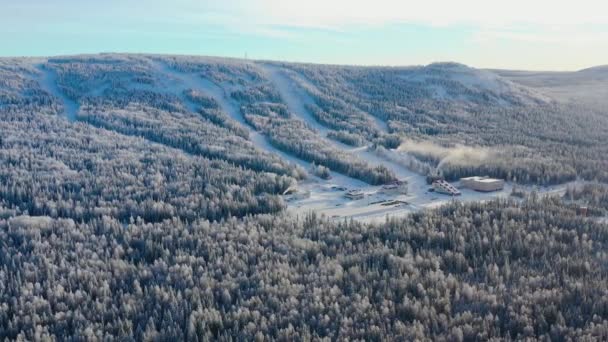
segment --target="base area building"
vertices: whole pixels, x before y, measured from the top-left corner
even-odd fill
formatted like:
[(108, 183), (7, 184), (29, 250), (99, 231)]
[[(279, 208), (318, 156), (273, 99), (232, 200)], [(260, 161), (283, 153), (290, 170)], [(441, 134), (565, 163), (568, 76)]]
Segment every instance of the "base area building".
[(360, 190), (354, 189), (346, 192), (344, 196), (349, 199), (354, 200), (364, 199), (364, 194)]
[(432, 187), (435, 192), (439, 193), (453, 196), (457, 196), (461, 195), (460, 191), (451, 184), (444, 180), (436, 180), (432, 183)]
[(401, 180), (397, 180), (395, 181), (390, 183), (382, 186), (380, 192), (387, 194), (393, 194), (397, 195), (402, 194), (407, 194), (408, 192), (408, 185), (407, 181)]
[(473, 176), (475, 177), (468, 177), (460, 179), (460, 183), (461, 187), (483, 192), (489, 192), (502, 190), (504, 187), (504, 180), (485, 177)]

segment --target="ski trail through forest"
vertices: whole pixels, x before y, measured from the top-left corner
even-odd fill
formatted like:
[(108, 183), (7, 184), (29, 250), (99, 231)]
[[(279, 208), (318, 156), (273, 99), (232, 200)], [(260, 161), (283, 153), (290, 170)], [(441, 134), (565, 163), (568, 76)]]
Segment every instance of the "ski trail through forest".
[(274, 85), (283, 100), (287, 105), (290, 111), (317, 131), (337, 148), (353, 154), (375, 166), (383, 165), (391, 169), (400, 179), (405, 179), (416, 188), (422, 188), (426, 186), (424, 177), (391, 160), (381, 156), (370, 150), (369, 146), (366, 146), (354, 148), (341, 143), (327, 137), (327, 133), (331, 130), (324, 126), (317, 121), (306, 107), (306, 105), (314, 103), (312, 99), (302, 90), (297, 88), (293, 81), (286, 76), (282, 70), (275, 66), (265, 64), (263, 67), (268, 77)]
[[(321, 179), (310, 174), (311, 163), (296, 157), (275, 147), (269, 142), (268, 138), (256, 130), (249, 124), (245, 120), (235, 101), (229, 98), (225, 90), (220, 86), (194, 73), (181, 72), (171, 68), (167, 65), (161, 62), (152, 61), (152, 64), (156, 72), (162, 75), (169, 76), (171, 83), (167, 89), (179, 97), (188, 107), (193, 112), (197, 111), (198, 105), (189, 100), (183, 95), (183, 91), (189, 89), (197, 90), (215, 99), (218, 103), (223, 111), (232, 119), (236, 121), (248, 131), (249, 139), (255, 147), (263, 151), (277, 155), (283, 159), (293, 164), (301, 167), (306, 171), (310, 178), (320, 181)], [(329, 182), (340, 186), (355, 187), (359, 187), (368, 186), (365, 182), (331, 171), (332, 178)]]
[(57, 82), (57, 76), (55, 72), (49, 69), (46, 64), (37, 65), (37, 69), (40, 73), (37, 80), (40, 84), (41, 88), (55, 97), (60, 101), (63, 106), (64, 111), (64, 115), (69, 121), (73, 122), (77, 120), (77, 114), (79, 110), (79, 104), (66, 96), (59, 88)]

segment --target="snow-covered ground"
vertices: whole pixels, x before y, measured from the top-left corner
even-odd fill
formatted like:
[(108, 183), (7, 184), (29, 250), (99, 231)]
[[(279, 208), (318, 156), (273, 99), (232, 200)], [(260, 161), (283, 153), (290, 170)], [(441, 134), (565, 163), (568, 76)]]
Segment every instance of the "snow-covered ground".
[[(410, 170), (399, 162), (378, 154), (367, 146), (354, 148), (333, 140), (328, 139), (335, 148), (347, 151), (374, 166), (383, 165), (393, 171), (399, 179), (407, 181), (409, 190), (407, 195), (388, 195), (380, 193), (381, 186), (371, 186), (357, 181), (355, 182), (333, 177), (330, 181), (313, 180), (299, 184), (301, 192), (310, 192), (310, 198), (288, 200), (290, 211), (296, 213), (305, 213), (312, 210), (322, 213), (329, 217), (340, 218), (351, 218), (363, 220), (372, 220), (382, 219), (386, 216), (404, 215), (413, 211), (436, 206), (449, 202), (452, 198), (447, 196), (428, 192), (429, 187), (426, 183), (425, 177)], [(327, 137), (328, 128), (320, 124), (305, 106), (313, 101), (303, 90), (298, 88), (283, 72), (280, 68), (265, 64), (266, 75), (276, 87), (290, 111), (298, 118), (306, 123), (323, 137)], [(471, 201), (488, 199), (498, 196), (508, 196), (511, 188), (506, 188), (501, 192), (486, 194), (465, 190), (459, 200), (467, 200)], [(365, 194), (365, 198), (357, 201), (348, 200), (344, 196), (344, 191), (335, 190), (340, 187), (348, 189), (361, 189)], [(389, 205), (384, 201), (396, 201), (406, 202)], [(388, 153), (398, 153), (396, 150)]]
[[(408, 195), (383, 194), (380, 186), (372, 186), (358, 187), (366, 196), (361, 200), (351, 200), (344, 197), (345, 191), (332, 188), (335, 184), (330, 181), (324, 183), (310, 182), (301, 184), (302, 188), (310, 191), (310, 197), (302, 199), (288, 201), (288, 211), (297, 215), (314, 211), (336, 220), (353, 219), (366, 222), (379, 222), (384, 220), (388, 217), (395, 217), (404, 216), (416, 211), (433, 208), (446, 204), (452, 201), (471, 202), (479, 202), (491, 200), (497, 198), (506, 198), (510, 196), (513, 184), (507, 183), (503, 190), (494, 192), (479, 192), (468, 189), (461, 188), (461, 196), (454, 197), (428, 191), (431, 187), (425, 183), (410, 183)], [(540, 196), (548, 196), (552, 195), (561, 196), (565, 193), (568, 183), (559, 186), (547, 187), (523, 187), (527, 191), (536, 190)], [(455, 186), (461, 186), (456, 181)]]
[[(215, 99), (226, 114), (247, 129), (250, 141), (258, 148), (267, 152), (272, 153), (293, 164), (298, 165), (307, 171), (311, 169), (311, 163), (300, 159), (292, 155), (280, 150), (272, 145), (265, 136), (257, 131), (246, 122), (238, 107), (236, 102), (230, 98), (227, 92), (221, 86), (201, 77), (197, 74), (180, 72), (169, 67), (165, 64), (160, 62), (153, 62), (152, 64), (157, 73), (163, 76), (160, 79), (164, 84), (165, 89), (179, 97), (188, 107), (190, 111), (196, 112), (198, 106), (183, 95), (184, 90), (193, 89), (197, 90)], [(331, 172), (332, 181), (340, 186), (350, 187), (348, 188), (365, 186), (366, 183), (343, 175), (335, 172)], [(320, 178), (309, 175), (311, 181), (322, 182)]]
[[(314, 130), (318, 132), (321, 139), (326, 139), (333, 147), (350, 153), (374, 166), (382, 165), (392, 170), (400, 179), (408, 182), (408, 193), (404, 195), (400, 194), (386, 194), (381, 191), (382, 186), (373, 186), (332, 171), (330, 180), (324, 180), (311, 175), (297, 186), (301, 194), (309, 194), (309, 196), (286, 197), (289, 211), (295, 214), (305, 214), (313, 210), (336, 220), (353, 219), (370, 222), (383, 220), (387, 217), (403, 216), (416, 211), (443, 205), (452, 201), (472, 202), (489, 200), (499, 197), (509, 197), (513, 185), (508, 183), (502, 191), (483, 193), (461, 188), (462, 195), (457, 197), (448, 196), (429, 191), (430, 187), (426, 182), (425, 177), (408, 169), (399, 151), (393, 150), (385, 151), (381, 154), (367, 146), (355, 148), (328, 138), (327, 133), (331, 130), (317, 121), (311, 113), (306, 109), (306, 105), (314, 103), (311, 97), (279, 67), (265, 64), (263, 68), (270, 81), (274, 84), (292, 113), (299, 119), (305, 122)], [(195, 89), (215, 99), (227, 115), (247, 129), (250, 141), (259, 149), (277, 155), (283, 159), (308, 171), (311, 164), (273, 146), (264, 135), (258, 132), (246, 122), (239, 109), (237, 102), (230, 98), (228, 85), (217, 84), (194, 73), (186, 73), (178, 71), (159, 61), (151, 61), (154, 71), (164, 90), (180, 98), (188, 110), (195, 113), (199, 106), (184, 95), (184, 90)], [(55, 73), (39, 64), (37, 68), (39, 75), (37, 79), (43, 89), (59, 99), (63, 103), (65, 116), (71, 121), (76, 120), (79, 107), (77, 103), (66, 96), (57, 86)], [(523, 189), (529, 191), (536, 190), (541, 196), (556, 195), (564, 195), (567, 185), (552, 187), (530, 187)], [(359, 200), (351, 200), (344, 197), (345, 190), (358, 189), (364, 193), (364, 198)], [(370, 115), (381, 129), (386, 129), (386, 123)], [(305, 85), (315, 87), (311, 83)]]
[[(412, 82), (419, 82), (418, 86), (427, 88), (434, 94), (435, 99), (448, 100), (452, 100), (459, 99), (463, 100), (468, 97), (463, 94), (454, 97), (444, 85), (439, 84), (429, 83), (428, 80), (437, 79), (442, 79), (451, 80), (473, 91), (486, 92), (490, 92), (499, 97), (503, 96), (516, 98), (525, 102), (529, 101), (550, 103), (551, 99), (544, 94), (522, 86), (498, 75), (492, 71), (472, 68), (462, 64), (447, 62), (449, 63), (435, 63), (422, 67), (415, 67), (399, 77)], [(502, 98), (499, 98), (497, 103), (503, 106), (509, 106), (510, 104)]]
[(60, 100), (63, 106), (64, 110), (64, 114), (66, 118), (70, 121), (75, 121), (79, 110), (79, 105), (74, 101), (70, 99), (58, 88), (57, 82), (57, 77), (55, 73), (51, 70), (44, 68), (42, 64), (37, 66), (37, 70), (41, 73), (37, 80), (40, 84), (41, 88)]
[(296, 114), (298, 118), (307, 123), (309, 127), (315, 130), (325, 137), (329, 131), (328, 128), (320, 124), (306, 108), (306, 105), (314, 104), (314, 100), (309, 95), (297, 88), (292, 80), (287, 77), (279, 67), (268, 65), (263, 66), (266, 75), (268, 78), (274, 85), (278, 91), (281, 97), (292, 113)]
[[(388, 216), (403, 216), (415, 211), (439, 206), (452, 201), (484, 201), (499, 197), (508, 197), (513, 187), (508, 183), (502, 191), (487, 193), (481, 193), (461, 188), (462, 196), (452, 197), (428, 191), (430, 187), (426, 182), (425, 177), (410, 170), (399, 161), (399, 157), (390, 155), (402, 153), (397, 151), (388, 151), (383, 156), (366, 146), (355, 148), (327, 138), (328, 128), (316, 121), (306, 107), (313, 100), (278, 68), (274, 66), (265, 65), (264, 70), (277, 89), (292, 113), (299, 119), (305, 122), (323, 138), (327, 139), (335, 148), (349, 152), (372, 165), (383, 165), (392, 170), (399, 178), (408, 182), (408, 195), (386, 194), (381, 192), (381, 186), (372, 186), (361, 181), (333, 172), (331, 179), (326, 180), (310, 175), (308, 179), (297, 184), (300, 195), (309, 193), (309, 196), (286, 197), (289, 211), (295, 214), (305, 214), (313, 210), (336, 220), (353, 219), (370, 222), (383, 220)], [(238, 108), (238, 104), (230, 98), (224, 87), (192, 73), (183, 73), (175, 70), (160, 62), (154, 62), (154, 67), (159, 74), (166, 90), (180, 97), (190, 110), (195, 112), (198, 106), (183, 95), (184, 90), (195, 89), (213, 97), (220, 105), (223, 111), (248, 130), (250, 139), (257, 148), (275, 154), (288, 161), (309, 171), (311, 164), (282, 151), (271, 145), (266, 137), (247, 124)], [(360, 200), (350, 200), (344, 197), (345, 189), (359, 189), (366, 195)], [(565, 191), (565, 187), (539, 189), (539, 193), (553, 193)]]
[(282, 158), (296, 164), (306, 167), (305, 163), (294, 157), (277, 149), (269, 143), (265, 137), (255, 130), (247, 123), (234, 102), (228, 96), (224, 90), (216, 84), (195, 74), (180, 72), (160, 62), (154, 62), (153, 66), (157, 72), (164, 77), (159, 78), (164, 82), (165, 89), (179, 97), (187, 106), (190, 111), (197, 112), (198, 105), (189, 100), (184, 94), (185, 90), (192, 89), (197, 90), (215, 99), (226, 114), (247, 129), (250, 141), (258, 148), (278, 155)]
[[(284, 70), (279, 67), (269, 64), (262, 64), (266, 75), (276, 87), (280, 94), (282, 99), (295, 114), (312, 128), (318, 131), (325, 137), (330, 130), (319, 123), (305, 106), (314, 104), (314, 100), (289, 77), (285, 74)], [(388, 124), (382, 120), (372, 115), (367, 115), (380, 131), (388, 132)], [(298, 82), (304, 84), (311, 89), (315, 89), (315, 86), (298, 73)]]
[[(298, 88), (283, 72), (280, 68), (270, 65), (263, 65), (267, 76), (276, 87), (283, 100), (287, 105), (291, 113), (295, 114), (297, 118), (303, 121), (310, 127), (317, 131), (320, 135), (328, 140), (335, 148), (349, 152), (373, 165), (384, 165), (392, 169), (399, 178), (406, 178), (419, 176), (406, 168), (383, 157), (369, 150), (367, 146), (353, 148), (340, 142), (327, 138), (327, 133), (331, 130), (317, 121), (305, 105), (314, 103), (312, 99), (303, 90)], [(312, 84), (308, 86), (314, 87)]]
[[(403, 165), (378, 154), (367, 146), (355, 148), (327, 138), (335, 148), (347, 151), (374, 166), (383, 165), (393, 171), (400, 180), (407, 180), (411, 195), (407, 196), (407, 200), (413, 206), (387, 206), (379, 204), (369, 205), (369, 203), (389, 199), (397, 199), (404, 200), (403, 196), (395, 198), (388, 196), (375, 194), (380, 187), (370, 186), (361, 182), (359, 184), (347, 183), (338, 179), (322, 182), (308, 182), (299, 185), (305, 191), (310, 191), (311, 197), (307, 199), (290, 202), (290, 209), (297, 212), (315, 210), (325, 213), (329, 216), (367, 218), (377, 216), (383, 217), (386, 213), (408, 212), (415, 208), (429, 205), (433, 198), (422, 198), (428, 188), (426, 184), (425, 177), (410, 170)], [(266, 75), (274, 84), (290, 110), (298, 118), (306, 123), (326, 138), (329, 129), (319, 123), (307, 109), (305, 105), (313, 101), (303, 90), (298, 88), (278, 67), (265, 65)], [(359, 205), (362, 203), (350, 203), (343, 198), (343, 192), (332, 190), (332, 186), (337, 187), (355, 188), (363, 190), (366, 194), (365, 205)]]

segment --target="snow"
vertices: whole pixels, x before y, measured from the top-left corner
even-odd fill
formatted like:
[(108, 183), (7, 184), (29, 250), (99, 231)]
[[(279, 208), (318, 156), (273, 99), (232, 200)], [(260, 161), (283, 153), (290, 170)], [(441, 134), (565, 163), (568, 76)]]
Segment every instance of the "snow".
[[(372, 186), (343, 176), (335, 175), (331, 181), (325, 182), (311, 182), (299, 184), (300, 188), (311, 193), (309, 198), (289, 201), (289, 210), (294, 213), (302, 214), (312, 210), (322, 213), (329, 217), (340, 218), (346, 217), (365, 220), (383, 218), (387, 215), (403, 215), (424, 208), (443, 204), (450, 200), (432, 193), (427, 193), (428, 187), (425, 177), (410, 170), (400, 163), (378, 154), (367, 146), (354, 148), (330, 139), (326, 139), (336, 148), (351, 153), (356, 156), (374, 166), (383, 165), (393, 171), (399, 179), (407, 181), (410, 195), (387, 195), (379, 192), (381, 186)], [(280, 69), (274, 66), (264, 65), (268, 77), (274, 84), (291, 112), (318, 132), (325, 138), (329, 129), (318, 122), (306, 108), (305, 104), (313, 103), (311, 98), (298, 89), (294, 85)], [(344, 192), (332, 190), (332, 186), (342, 186), (348, 189), (361, 189), (366, 195), (363, 200), (350, 201), (344, 197)], [(409, 204), (403, 204), (387, 206), (375, 202), (395, 199), (404, 201)], [(467, 198), (476, 198), (484, 195), (476, 193), (468, 193)], [(388, 153), (397, 153), (395, 150)]]
[[(327, 138), (330, 129), (319, 123), (305, 107), (315, 102), (301, 89), (278, 67), (265, 64), (263, 68), (270, 81), (274, 84), (291, 112), (311, 128), (319, 133), (321, 139), (325, 139), (335, 148), (352, 154), (374, 166), (383, 165), (393, 171), (399, 179), (408, 181), (408, 195), (381, 193), (381, 186), (372, 186), (361, 181), (333, 172), (329, 181), (310, 175), (309, 179), (299, 182), (298, 187), (299, 193), (310, 193), (309, 197), (301, 196), (285, 197), (288, 203), (288, 211), (299, 216), (314, 211), (336, 220), (353, 219), (367, 222), (382, 221), (387, 217), (404, 216), (416, 211), (437, 207), (453, 201), (469, 202), (490, 200), (499, 197), (509, 197), (513, 185), (507, 183), (502, 191), (486, 193), (477, 192), (467, 189), (461, 189), (462, 196), (454, 197), (427, 191), (431, 188), (426, 182), (425, 177), (408, 169), (405, 165), (399, 151), (387, 150), (380, 154), (368, 146), (352, 147)], [(184, 90), (194, 89), (214, 98), (219, 104), (224, 112), (247, 129), (251, 142), (259, 149), (272, 153), (293, 164), (298, 165), (306, 170), (310, 169), (311, 164), (276, 148), (270, 144), (267, 138), (247, 123), (241, 113), (236, 102), (230, 98), (224, 86), (210, 81), (197, 74), (177, 71), (160, 62), (153, 62), (153, 66), (161, 77), (159, 77), (166, 90), (180, 97), (190, 110), (196, 112), (198, 105), (184, 96)], [(359, 189), (366, 195), (361, 200), (351, 200), (344, 197), (345, 192), (335, 188)], [(541, 189), (538, 193), (559, 194), (565, 192), (565, 187)]]
[[(298, 87), (292, 79), (279, 67), (267, 63), (262, 65), (267, 76), (275, 86), (279, 92), (283, 100), (294, 113), (295, 113), (312, 128), (326, 136), (329, 129), (318, 122), (310, 112), (306, 109), (306, 105), (311, 105), (315, 103), (313, 99), (304, 91)], [(367, 117), (371, 119), (378, 129), (384, 132), (388, 132), (388, 124), (379, 118), (368, 114)], [(311, 89), (317, 88), (302, 76), (297, 73), (298, 82)]]
[(306, 166), (306, 163), (279, 150), (270, 144), (267, 139), (248, 124), (234, 102), (220, 86), (195, 74), (182, 72), (172, 69), (168, 66), (160, 62), (154, 62), (153, 65), (157, 72), (163, 75), (161, 79), (165, 82), (166, 90), (178, 96), (188, 107), (190, 111), (196, 112), (199, 106), (195, 103), (191, 101), (184, 95), (184, 91), (190, 89), (197, 90), (215, 99), (226, 114), (247, 129), (250, 141), (258, 148), (278, 155), (282, 158), (296, 164)]
[[(286, 74), (284, 70), (274, 65), (265, 64), (261, 66), (269, 79), (276, 87), (291, 113), (304, 122), (335, 148), (350, 153), (374, 166), (383, 165), (393, 171), (399, 179), (408, 181), (408, 194), (389, 194), (381, 192), (381, 186), (373, 186), (335, 172), (331, 172), (331, 179), (325, 180), (312, 176), (298, 184), (300, 193), (310, 193), (309, 197), (295, 197), (291, 200), (286, 196), (289, 212), (299, 215), (314, 211), (336, 220), (353, 219), (368, 222), (376, 222), (384, 220), (387, 216), (392, 217), (404, 216), (416, 211), (437, 207), (453, 201), (469, 202), (489, 200), (500, 197), (504, 198), (509, 196), (513, 185), (507, 182), (503, 190), (489, 193), (483, 193), (461, 188), (461, 196), (453, 197), (429, 191), (430, 187), (426, 182), (425, 177), (408, 169), (400, 151), (388, 150), (379, 153), (368, 146), (352, 147), (328, 138), (327, 133), (331, 130), (317, 121), (305, 106), (315, 102), (301, 87), (301, 83), (296, 82)], [(217, 84), (195, 73), (187, 73), (174, 70), (161, 61), (151, 60), (151, 65), (164, 89), (180, 98), (189, 111), (196, 112), (199, 106), (184, 95), (185, 90), (194, 89), (214, 98), (226, 114), (247, 129), (250, 140), (255, 147), (278, 156), (283, 159), (306, 170), (310, 169), (311, 164), (276, 148), (265, 137), (246, 122), (239, 109), (237, 102), (230, 98), (227, 85)], [(61, 92), (56, 83), (57, 75), (41, 64), (37, 66), (40, 75), (38, 80), (42, 88), (63, 102), (65, 116), (71, 121), (75, 121), (79, 108), (78, 104)], [(456, 77), (458, 81), (469, 86), (480, 86), (497, 91), (503, 91), (498, 87), (509, 86), (511, 82), (505, 84), (490, 72), (481, 73), (476, 71), (472, 74), (470, 68), (460, 67), (452, 77)], [(543, 196), (565, 194), (566, 185), (556, 187), (539, 188), (533, 189)], [(358, 189), (364, 193), (364, 198), (359, 200), (351, 200), (344, 197), (346, 191), (335, 188)], [(13, 222), (18, 225), (31, 225), (46, 223), (45, 219), (32, 219), (23, 217)], [(386, 123), (376, 117), (369, 115), (383, 131), (388, 129)], [(447, 96), (444, 88), (437, 87), (437, 96), (443, 97)], [(427, 76), (423, 73), (415, 73), (414, 78), (423, 79)], [(304, 86), (315, 87), (303, 78)], [(531, 187), (522, 187), (531, 192)]]
[[(272, 145), (265, 136), (257, 131), (246, 122), (238, 107), (236, 102), (230, 98), (227, 92), (219, 85), (193, 73), (186, 73), (175, 70), (163, 63), (154, 61), (152, 64), (157, 73), (164, 76), (158, 79), (162, 79), (166, 90), (180, 97), (183, 102), (187, 104), (190, 111), (196, 112), (198, 106), (184, 96), (183, 91), (189, 89), (195, 89), (215, 99), (226, 114), (247, 129), (249, 136), (249, 140), (258, 148), (267, 152), (272, 153), (293, 164), (301, 167), (308, 171), (311, 167), (311, 163), (300, 159), (288, 153), (282, 151)], [(339, 186), (355, 187), (364, 186), (364, 182), (339, 174), (335, 172), (331, 172), (331, 182)], [(312, 180), (321, 182), (320, 178), (309, 175)]]
[[(414, 173), (369, 151), (367, 146), (354, 148), (340, 142), (327, 138), (327, 133), (331, 130), (317, 121), (306, 107), (306, 104), (314, 104), (313, 99), (295, 86), (291, 80), (286, 76), (280, 68), (270, 65), (264, 65), (266, 74), (275, 86), (284, 102), (286, 103), (291, 113), (295, 114), (297, 118), (303, 121), (310, 127), (320, 133), (321, 136), (331, 143), (334, 148), (349, 152), (374, 165), (390, 164), (390, 168), (396, 173), (398, 177), (409, 177), (414, 175)], [(308, 86), (314, 87), (312, 84)]]
[(36, 67), (40, 73), (38, 81), (41, 87), (41, 88), (60, 100), (63, 106), (64, 110), (64, 114), (66, 118), (70, 121), (76, 121), (79, 109), (79, 105), (74, 101), (68, 98), (59, 88), (57, 84), (57, 75), (53, 71), (46, 68), (41, 64)]
[[(514, 184), (506, 183), (503, 190), (492, 192), (479, 192), (468, 189), (462, 188), (458, 182), (453, 183), (461, 192), (461, 196), (454, 197), (433, 192), (429, 192), (430, 186), (426, 184), (423, 176), (411, 177), (407, 195), (388, 194), (380, 192), (381, 186), (370, 186), (358, 187), (366, 196), (360, 200), (350, 200), (344, 197), (345, 191), (338, 191), (331, 188), (331, 183), (326, 184), (318, 183), (300, 185), (312, 192), (310, 198), (288, 201), (288, 211), (295, 215), (303, 215), (309, 212), (314, 211), (327, 217), (336, 220), (353, 219), (364, 222), (382, 222), (388, 217), (402, 217), (421, 210), (436, 208), (454, 201), (466, 203), (471, 202), (482, 202), (500, 198), (509, 198)], [(519, 186), (517, 187), (529, 192), (535, 190), (541, 196), (563, 196), (569, 183), (550, 187)], [(390, 201), (399, 201), (391, 205)]]
[(458, 83), (465, 87), (474, 91), (491, 93), (497, 97), (497, 104), (504, 106), (510, 106), (510, 103), (504, 99), (514, 97), (523, 102), (531, 102), (550, 103), (551, 99), (544, 95), (529, 88), (524, 87), (492, 71), (472, 68), (458, 63), (434, 63), (424, 67), (415, 67), (409, 68), (402, 74), (397, 77), (412, 82), (420, 83), (420, 87), (427, 88), (435, 99), (447, 101), (452, 100), (467, 100), (467, 96), (463, 94), (457, 95), (450, 95), (450, 91), (444, 85), (427, 82), (430, 80), (450, 80)]
[(328, 128), (320, 124), (306, 108), (306, 105), (314, 104), (314, 100), (307, 94), (297, 89), (293, 83), (283, 72), (280, 68), (270, 65), (265, 65), (263, 66), (267, 76), (275, 86), (281, 97), (292, 113), (296, 114), (298, 118), (305, 122), (309, 127), (326, 136), (329, 131)]
[(14, 217), (9, 220), (9, 224), (12, 228), (35, 229), (40, 229), (45, 228), (51, 225), (53, 221), (52, 217), (44, 216), (30, 216), (24, 215), (20, 216)]

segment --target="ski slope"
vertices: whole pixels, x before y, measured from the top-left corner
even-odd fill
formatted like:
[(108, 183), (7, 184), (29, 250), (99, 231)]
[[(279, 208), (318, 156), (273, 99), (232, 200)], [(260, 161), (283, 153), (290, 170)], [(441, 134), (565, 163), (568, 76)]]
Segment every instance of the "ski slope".
[(309, 127), (315, 130), (323, 136), (326, 137), (330, 129), (320, 124), (306, 108), (306, 105), (314, 104), (313, 99), (306, 93), (297, 89), (292, 80), (288, 78), (279, 67), (265, 64), (263, 68), (267, 77), (273, 84), (279, 93), (281, 97), (292, 113), (296, 114), (298, 118), (305, 122)]
[[(305, 89), (310, 86), (314, 90), (314, 85), (306, 80), (302, 75), (289, 73), (282, 67), (265, 63), (256, 63), (271, 84), (278, 92), (294, 118), (307, 124), (325, 142), (333, 148), (345, 152), (374, 166), (384, 166), (393, 171), (398, 178), (408, 182), (408, 194), (399, 195), (382, 193), (380, 186), (375, 186), (335, 172), (331, 172), (331, 179), (325, 180), (310, 174), (311, 164), (273, 146), (267, 137), (248, 124), (241, 112), (239, 103), (230, 97), (231, 85), (213, 82), (198, 73), (181, 72), (172, 68), (161, 59), (149, 58), (152, 73), (161, 91), (176, 95), (181, 101), (185, 109), (193, 113), (198, 112), (200, 105), (192, 101), (183, 92), (190, 89), (199, 91), (215, 99), (224, 113), (247, 130), (250, 142), (258, 149), (275, 155), (284, 160), (305, 170), (310, 175), (307, 179), (299, 182), (298, 187), (302, 193), (311, 194), (307, 197), (285, 197), (288, 202), (288, 211), (297, 214), (303, 214), (314, 211), (336, 219), (354, 219), (364, 221), (373, 221), (384, 220), (386, 216), (401, 216), (420, 210), (440, 206), (455, 200), (464, 202), (485, 201), (501, 197), (509, 197), (513, 185), (507, 184), (502, 191), (490, 193), (482, 193), (461, 189), (462, 195), (456, 198), (431, 192), (424, 176), (410, 170), (397, 149), (379, 152), (369, 146), (353, 147), (327, 137), (331, 129), (318, 122), (307, 107), (315, 102)], [(41, 64), (36, 64), (38, 72), (37, 79), (42, 89), (53, 95), (62, 103), (64, 116), (71, 121), (76, 121), (79, 108), (79, 104), (67, 97), (58, 87), (56, 73)], [(344, 197), (345, 189), (359, 189), (365, 194), (362, 200), (350, 200)], [(548, 195), (561, 195), (565, 187), (544, 188), (538, 193)], [(369, 114), (371, 125), (373, 120), (380, 129), (387, 130), (386, 123)], [(101, 93), (101, 89), (96, 89), (94, 94)]]
[[(353, 219), (367, 222), (384, 220), (388, 216), (392, 217), (407, 215), (413, 212), (443, 205), (455, 200), (464, 202), (485, 201), (500, 197), (508, 197), (511, 192), (511, 185), (507, 184), (501, 192), (483, 193), (462, 189), (462, 195), (456, 198), (431, 192), (424, 176), (410, 170), (400, 162), (399, 151), (389, 150), (380, 154), (369, 146), (355, 147), (327, 138), (330, 129), (317, 121), (307, 108), (308, 104), (314, 104), (313, 99), (278, 67), (265, 64), (261, 67), (266, 75), (296, 119), (303, 121), (334, 148), (349, 153), (375, 166), (383, 165), (393, 171), (399, 179), (408, 181), (408, 194), (398, 195), (381, 193), (382, 186), (373, 186), (335, 172), (331, 172), (331, 179), (325, 180), (309, 174), (308, 179), (298, 182), (299, 192), (310, 196), (301, 196), (285, 197), (288, 203), (288, 211), (296, 215), (303, 215), (313, 210), (336, 220)], [(192, 112), (197, 112), (199, 106), (185, 96), (184, 90), (194, 89), (215, 99), (220, 106), (223, 112), (246, 129), (251, 142), (256, 148), (275, 155), (307, 171), (311, 169), (311, 164), (273, 146), (266, 136), (247, 123), (240, 110), (238, 103), (229, 96), (228, 86), (215, 83), (196, 73), (179, 72), (161, 61), (152, 61), (152, 68), (164, 90), (180, 98), (186, 108)], [(344, 197), (344, 189), (359, 189), (365, 194), (362, 200), (350, 200)], [(547, 194), (560, 192), (559, 189), (546, 189)]]
[[(408, 193), (405, 195), (383, 194), (380, 186), (372, 186), (365, 184), (348, 184), (347, 189), (359, 189), (366, 195), (360, 200), (350, 200), (344, 197), (344, 191), (335, 190), (335, 185), (346, 185), (341, 182), (316, 182), (300, 184), (302, 188), (310, 192), (310, 197), (289, 201), (289, 211), (294, 214), (303, 215), (310, 211), (314, 211), (335, 219), (354, 219), (369, 222), (383, 220), (388, 216), (403, 216), (415, 211), (437, 207), (453, 201), (471, 202), (491, 200), (497, 198), (506, 198), (511, 194), (512, 184), (506, 184), (504, 190), (488, 193), (478, 192), (466, 189), (461, 189), (462, 196), (452, 197), (429, 191), (430, 187), (427, 183), (424, 176), (412, 171), (399, 162), (401, 152), (396, 150), (387, 150), (387, 155), (380, 155), (369, 146), (352, 147), (328, 138), (327, 134), (330, 130), (315, 119), (307, 108), (308, 104), (313, 104), (314, 100), (279, 67), (264, 63), (263, 68), (267, 77), (275, 87), (291, 113), (318, 132), (320, 136), (330, 142), (334, 148), (350, 153), (374, 166), (382, 165), (393, 171), (398, 178), (408, 182)], [(561, 193), (566, 187), (546, 188), (540, 192), (550, 195)], [(388, 128), (378, 123), (379, 127)], [(310, 88), (315, 86), (307, 83)]]
[[(288, 106), (295, 113), (312, 128), (326, 136), (330, 129), (318, 122), (305, 106), (314, 104), (314, 100), (289, 77), (282, 68), (269, 64), (261, 64), (264, 70), (266, 75), (271, 81), (279, 92), (283, 100)], [(369, 117), (378, 130), (387, 133), (388, 131), (388, 124), (379, 118), (369, 114), (366, 116)], [(307, 87), (314, 88), (316, 87), (299, 75), (299, 82), (305, 83)]]
[(40, 84), (41, 88), (55, 97), (60, 101), (63, 106), (64, 111), (64, 115), (70, 122), (76, 121), (79, 109), (79, 105), (74, 101), (67, 97), (59, 88), (57, 84), (57, 75), (51, 70), (45, 67), (43, 63), (39, 65), (37, 65), (37, 69), (40, 73), (37, 80)]
[[(215, 99), (226, 114), (247, 129), (249, 138), (256, 148), (277, 155), (284, 160), (301, 167), (308, 172), (311, 167), (311, 163), (298, 158), (277, 148), (270, 143), (266, 136), (257, 131), (250, 125), (245, 120), (235, 101), (231, 99), (225, 90), (219, 85), (195, 74), (191, 73), (184, 73), (173, 69), (161, 62), (154, 61), (152, 64), (155, 71), (160, 75), (159, 79), (163, 81), (166, 89), (180, 98), (186, 104), (190, 111), (197, 112), (198, 105), (189, 100), (184, 94), (184, 90), (195, 89)], [(335, 172), (331, 172), (331, 181), (326, 181), (314, 176), (309, 173), (309, 181), (305, 184), (312, 188), (316, 187), (319, 183), (330, 184), (335, 186), (356, 187), (361, 187), (367, 184), (363, 182), (343, 175)]]

